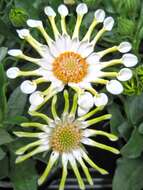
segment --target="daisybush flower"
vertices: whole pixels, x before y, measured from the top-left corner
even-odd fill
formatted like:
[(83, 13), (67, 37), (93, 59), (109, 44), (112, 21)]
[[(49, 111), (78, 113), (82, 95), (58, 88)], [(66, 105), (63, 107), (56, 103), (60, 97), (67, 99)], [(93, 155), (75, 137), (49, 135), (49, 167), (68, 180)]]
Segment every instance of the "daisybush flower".
[(53, 97), (51, 109), (53, 117), (53, 120), (43, 113), (35, 112), (29, 112), (33, 116), (40, 117), (43, 121), (42, 123), (34, 122), (22, 123), (21, 126), (26, 128), (33, 127), (39, 131), (33, 132), (27, 132), (17, 131), (13, 133), (19, 137), (32, 138), (36, 138), (38, 139), (17, 150), (16, 153), (18, 156), (15, 163), (19, 163), (39, 153), (50, 152), (49, 160), (46, 168), (44, 172), (38, 180), (39, 185), (43, 184), (54, 166), (57, 162), (61, 162), (63, 170), (60, 184), (59, 189), (63, 190), (65, 185), (66, 180), (68, 171), (68, 165), (70, 165), (78, 181), (80, 189), (85, 189), (85, 187), (77, 165), (78, 164), (80, 165), (89, 183), (89, 184), (93, 185), (93, 182), (87, 166), (86, 166), (85, 162), (98, 171), (102, 174), (108, 174), (108, 172), (95, 164), (89, 157), (83, 145), (94, 146), (92, 147), (100, 148), (104, 150), (109, 151), (116, 154), (119, 154), (119, 150), (117, 149), (98, 142), (91, 138), (100, 135), (106, 137), (112, 141), (116, 141), (118, 139), (115, 135), (99, 130), (88, 128), (92, 125), (104, 120), (107, 120), (111, 118), (111, 114), (107, 114), (90, 119), (88, 118), (95, 114), (103, 109), (103, 107), (98, 107), (94, 109), (88, 113), (80, 117), (77, 117), (78, 97), (77, 94), (74, 95), (73, 100), (73, 104), (69, 110), (69, 94), (65, 89), (64, 94), (65, 103), (64, 110), (61, 117), (58, 116), (56, 110), (57, 94)]
[[(88, 12), (88, 8), (86, 4), (82, 3), (76, 7), (77, 19), (72, 36), (69, 36), (66, 25), (66, 17), (70, 13), (65, 5), (61, 5), (58, 7), (58, 11), (61, 17), (61, 33), (58, 29), (55, 22), (56, 12), (50, 7), (45, 7), (45, 13), (48, 17), (52, 27), (54, 36), (54, 40), (49, 36), (40, 20), (27, 20), (27, 25), (32, 28), (36, 28), (44, 37), (46, 44), (42, 44), (32, 37), (28, 29), (16, 30), (20, 38), (25, 40), (39, 53), (40, 57), (36, 58), (30, 57), (26, 55), (19, 49), (13, 49), (8, 52), (11, 55), (25, 60), (37, 65), (39, 67), (35, 70), (29, 71), (22, 71), (16, 67), (9, 68), (6, 75), (12, 79), (22, 76), (29, 77), (34, 76), (34, 80), (25, 80), (21, 85), (21, 90), (27, 94), (32, 94), (32, 98), (30, 100), (31, 105), (30, 110), (36, 110), (47, 101), (51, 97), (58, 92), (63, 90), (66, 84), (72, 88), (78, 93), (79, 105), (83, 114), (89, 111), (90, 107), (94, 105), (99, 106), (107, 104), (108, 100), (106, 94), (100, 94), (93, 88), (92, 84), (99, 84), (106, 85), (106, 90), (115, 95), (122, 93), (123, 87), (119, 81), (124, 81), (129, 80), (132, 76), (132, 71), (125, 67), (132, 67), (136, 65), (138, 61), (137, 57), (130, 53), (126, 53), (131, 50), (131, 44), (128, 42), (123, 42), (118, 45), (102, 51), (96, 51), (96, 44), (105, 32), (111, 31), (114, 24), (114, 21), (112, 17), (105, 17), (105, 13), (102, 9), (96, 10), (93, 20), (87, 32), (81, 40), (79, 37), (80, 28), (84, 15)], [(107, 61), (102, 61), (103, 57), (108, 54), (117, 51), (124, 54), (121, 58)], [(37, 90), (38, 85), (46, 82), (51, 84), (49, 88), (42, 92)], [(96, 26), (102, 23), (102, 27), (91, 40), (91, 36)], [(119, 64), (123, 65), (123, 68), (117, 72), (112, 72), (112, 67)], [(108, 66), (108, 71), (104, 71)], [(90, 102), (88, 106), (87, 99)]]

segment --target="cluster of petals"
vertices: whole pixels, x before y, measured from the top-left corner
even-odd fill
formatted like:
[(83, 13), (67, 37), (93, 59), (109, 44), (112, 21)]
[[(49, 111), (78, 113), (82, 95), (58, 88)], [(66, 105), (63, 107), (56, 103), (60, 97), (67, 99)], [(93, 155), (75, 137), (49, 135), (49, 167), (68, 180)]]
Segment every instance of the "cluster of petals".
[[(51, 110), (53, 117), (53, 119), (46, 114), (38, 112), (30, 112), (30, 115), (34, 117), (39, 117), (41, 122), (32, 122), (22, 123), (20, 127), (27, 128), (34, 128), (34, 131), (27, 132), (26, 130), (15, 131), (14, 134), (19, 137), (31, 139), (33, 141), (20, 148), (16, 152), (17, 156), (16, 163), (20, 163), (38, 154), (43, 153), (43, 155), (49, 155), (46, 168), (43, 173), (38, 180), (38, 184), (42, 185), (46, 180), (53, 167), (60, 162), (61, 162), (63, 172), (62, 173), (61, 182), (60, 180), (59, 190), (64, 190), (69, 167), (70, 165), (77, 179), (80, 189), (85, 189), (84, 182), (77, 166), (80, 165), (90, 185), (93, 185), (93, 181), (86, 163), (99, 172), (104, 175), (109, 173), (106, 170), (100, 167), (93, 162), (90, 158), (84, 146), (84, 145), (102, 149), (111, 152), (115, 154), (119, 154), (119, 150), (113, 147), (97, 142), (96, 136), (103, 136), (108, 139), (115, 142), (118, 138), (113, 134), (100, 130), (95, 129), (96, 124), (102, 121), (107, 120), (111, 118), (110, 114), (101, 115), (100, 113), (104, 107), (97, 107), (82, 116), (78, 116), (78, 97), (76, 93), (73, 97), (73, 103), (70, 109), (69, 98), (69, 94), (65, 89), (64, 93), (65, 105), (60, 117), (56, 109), (58, 96), (55, 94), (52, 100)], [(93, 119), (91, 118), (93, 115), (97, 115)], [(92, 124), (94, 127), (91, 128)]]
[[(94, 105), (99, 106), (106, 105), (108, 101), (108, 96), (104, 93), (100, 93), (95, 89), (95, 85), (105, 85), (108, 92), (115, 95), (122, 93), (123, 87), (120, 81), (124, 81), (129, 80), (132, 76), (132, 72), (129, 68), (134, 66), (137, 64), (138, 60), (136, 56), (130, 53), (131, 45), (129, 42), (123, 42), (118, 45), (112, 47), (101, 51), (96, 51), (96, 44), (106, 31), (107, 33), (113, 29), (114, 21), (111, 16), (106, 17), (104, 10), (100, 9), (96, 10), (94, 16), (93, 20), (88, 30), (82, 39), (79, 39), (80, 33), (80, 28), (84, 15), (88, 12), (88, 8), (86, 4), (82, 3), (76, 7), (77, 19), (72, 36), (69, 35), (67, 30), (66, 17), (68, 16), (69, 12), (68, 8), (64, 5), (60, 5), (58, 8), (58, 12), (61, 17), (61, 33), (58, 28), (55, 21), (56, 13), (50, 6), (44, 8), (44, 13), (48, 16), (54, 35), (54, 39), (51, 38), (44, 27), (42, 21), (29, 19), (27, 21), (27, 25), (32, 28), (36, 28), (41, 33), (45, 40), (45, 45), (39, 42), (30, 34), (30, 30), (24, 29), (16, 30), (20, 38), (26, 40), (39, 54), (39, 58), (34, 58), (24, 54), (20, 49), (13, 49), (8, 51), (9, 55), (23, 59), (37, 65), (37, 69), (28, 71), (22, 71), (17, 67), (12, 67), (7, 70), (7, 76), (12, 79), (22, 76), (27, 77), (34, 77), (33, 80), (26, 80), (22, 82), (21, 87), (22, 92), (30, 95), (29, 101), (31, 105), (29, 109), (35, 111), (49, 100), (51, 97), (64, 89), (66, 85), (75, 90), (78, 95), (79, 112), (81, 116), (90, 110), (89, 109)], [(102, 58), (112, 52), (118, 52), (122, 54), (120, 58), (107, 61), (102, 61)], [(38, 90), (38, 86), (42, 83), (46, 83), (51, 84), (43, 91)], [(91, 36), (98, 24), (102, 24), (102, 27), (91, 40)], [(118, 72), (114, 72), (112, 68), (120, 64), (122, 66)], [(105, 70), (108, 66), (108, 71)]]

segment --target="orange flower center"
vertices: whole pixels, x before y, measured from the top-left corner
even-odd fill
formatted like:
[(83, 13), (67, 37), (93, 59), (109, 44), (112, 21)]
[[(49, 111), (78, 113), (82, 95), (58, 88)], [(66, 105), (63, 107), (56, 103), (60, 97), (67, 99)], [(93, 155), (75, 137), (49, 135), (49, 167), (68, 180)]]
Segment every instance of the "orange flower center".
[(72, 82), (77, 83), (81, 81), (87, 75), (88, 65), (85, 59), (80, 56), (79, 54), (72, 52), (67, 52), (60, 54), (55, 60), (53, 63), (53, 72), (56, 77), (60, 80), (61, 80), (65, 83)]
[(50, 141), (52, 149), (54, 150), (62, 153), (63, 152), (68, 152), (78, 147), (80, 143), (81, 137), (81, 132), (77, 127), (72, 124), (67, 123), (69, 124), (58, 125), (54, 130), (52, 135), (51, 136), (51, 141)]

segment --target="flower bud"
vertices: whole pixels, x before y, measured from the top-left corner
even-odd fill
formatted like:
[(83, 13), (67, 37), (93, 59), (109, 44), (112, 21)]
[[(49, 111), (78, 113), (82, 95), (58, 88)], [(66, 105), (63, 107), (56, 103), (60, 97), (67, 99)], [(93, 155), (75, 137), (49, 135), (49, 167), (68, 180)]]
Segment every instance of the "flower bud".
[(13, 8), (10, 10), (9, 17), (9, 18), (13, 26), (18, 27), (20, 27), (25, 26), (26, 20), (27, 20), (29, 16), (28, 13), (24, 10), (20, 8)]

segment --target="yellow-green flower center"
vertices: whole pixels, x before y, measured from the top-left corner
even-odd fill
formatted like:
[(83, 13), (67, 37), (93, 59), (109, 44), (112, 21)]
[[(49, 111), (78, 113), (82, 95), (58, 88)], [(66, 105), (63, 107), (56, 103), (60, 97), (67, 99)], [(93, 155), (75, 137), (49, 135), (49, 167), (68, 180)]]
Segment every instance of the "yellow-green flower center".
[(53, 72), (56, 77), (60, 80), (61, 80), (65, 83), (72, 82), (77, 83), (81, 81), (87, 75), (88, 65), (85, 59), (80, 56), (79, 54), (72, 52), (67, 52), (60, 54), (55, 60), (53, 63)]
[(59, 152), (68, 152), (78, 147), (80, 143), (81, 137), (81, 133), (79, 129), (75, 126), (72, 124), (63, 124), (65, 125), (60, 125), (56, 126), (56, 127), (53, 132), (51, 136), (51, 141), (50, 141), (52, 149)]

